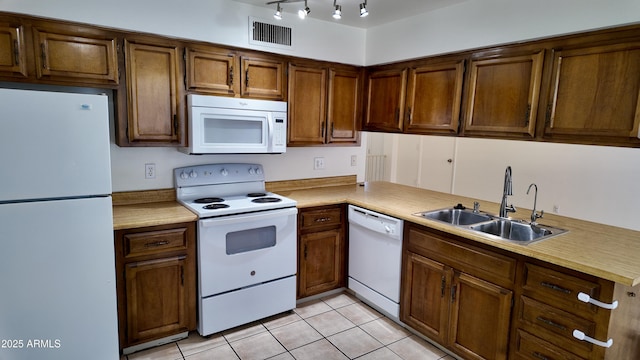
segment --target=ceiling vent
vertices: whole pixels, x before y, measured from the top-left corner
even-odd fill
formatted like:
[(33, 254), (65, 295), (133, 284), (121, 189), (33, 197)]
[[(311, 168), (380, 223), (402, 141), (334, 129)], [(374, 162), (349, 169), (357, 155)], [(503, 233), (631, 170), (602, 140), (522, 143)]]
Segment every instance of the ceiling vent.
[(251, 17), (249, 17), (249, 43), (255, 45), (274, 47), (289, 49), (293, 48), (292, 34), (293, 28), (274, 24), (271, 24), (263, 20)]

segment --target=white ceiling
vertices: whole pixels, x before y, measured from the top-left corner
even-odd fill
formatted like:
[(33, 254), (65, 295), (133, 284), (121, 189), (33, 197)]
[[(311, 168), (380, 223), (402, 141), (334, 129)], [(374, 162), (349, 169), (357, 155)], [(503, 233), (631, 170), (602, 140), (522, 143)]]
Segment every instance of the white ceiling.
[[(369, 16), (362, 18), (359, 17), (359, 4), (365, 0), (337, 0), (337, 4), (342, 6), (342, 19), (336, 20), (332, 18), (333, 6), (333, 0), (307, 0), (307, 4), (311, 11), (309, 17), (320, 20), (334, 22), (350, 26), (362, 28), (368, 28), (395, 21), (437, 9), (466, 1), (467, 0), (367, 0), (367, 8), (369, 11)], [(299, 2), (285, 3), (284, 1), (281, 5), (283, 17), (297, 17), (297, 13), (299, 9), (304, 8), (304, 0), (299, 0)], [(276, 4), (266, 5), (266, 3), (275, 0), (232, 0), (239, 2), (250, 4), (256, 6), (272, 8), (275, 13)], [(297, 1), (295, 0), (283, 0), (286, 1)]]

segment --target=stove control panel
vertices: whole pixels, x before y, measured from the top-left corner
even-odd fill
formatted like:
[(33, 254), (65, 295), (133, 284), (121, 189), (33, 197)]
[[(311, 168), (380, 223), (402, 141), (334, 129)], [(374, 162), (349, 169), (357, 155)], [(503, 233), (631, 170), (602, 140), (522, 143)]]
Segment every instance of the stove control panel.
[(203, 185), (209, 185), (230, 183), (264, 181), (264, 174), (262, 164), (226, 163), (224, 164), (214, 164), (198, 165), (178, 168), (174, 169), (174, 178), (176, 187), (185, 187)]

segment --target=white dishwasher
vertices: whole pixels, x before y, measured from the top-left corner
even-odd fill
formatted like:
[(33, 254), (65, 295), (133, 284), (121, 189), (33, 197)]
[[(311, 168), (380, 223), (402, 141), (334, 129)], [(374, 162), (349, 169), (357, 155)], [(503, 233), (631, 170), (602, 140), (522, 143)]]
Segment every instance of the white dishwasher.
[(400, 281), (402, 250), (403, 220), (398, 219), (362, 208), (350, 205), (348, 209), (349, 233), (348, 288), (352, 290), (362, 299), (377, 309), (396, 319), (399, 317)]

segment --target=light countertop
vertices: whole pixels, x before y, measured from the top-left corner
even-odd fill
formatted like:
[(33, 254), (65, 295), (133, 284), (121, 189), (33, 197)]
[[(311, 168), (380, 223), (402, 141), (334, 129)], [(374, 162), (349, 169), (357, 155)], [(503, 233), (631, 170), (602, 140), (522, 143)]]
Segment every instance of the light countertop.
[[(548, 262), (629, 286), (640, 284), (640, 232), (546, 213), (538, 220), (539, 224), (570, 230), (566, 233), (527, 245), (522, 245), (502, 240), (494, 240), (477, 233), (414, 215), (414, 213), (451, 207), (461, 203), (467, 207), (472, 207), (474, 201), (479, 201), (481, 210), (494, 214), (499, 213), (499, 204), (475, 199), (385, 182), (371, 182), (364, 186), (356, 185), (280, 192), (278, 193), (296, 200), (299, 208), (333, 204), (345, 202), (453, 234), (515, 253)], [(529, 220), (531, 210), (519, 208), (512, 218)]]
[[(521, 245), (507, 241), (491, 239), (480, 234), (414, 215), (414, 213), (450, 207), (460, 203), (467, 207), (472, 207), (474, 201), (479, 201), (481, 210), (494, 214), (498, 214), (499, 204), (475, 199), (385, 182), (371, 182), (362, 186), (355, 184), (351, 185), (333, 186), (288, 191), (280, 189), (276, 193), (297, 200), (299, 208), (348, 203), (456, 235), (515, 253), (551, 263), (629, 286), (640, 284), (640, 232), (546, 213), (539, 224), (566, 229), (567, 233), (526, 245)], [(194, 221), (198, 219), (195, 215), (175, 201), (142, 204), (122, 205), (114, 206), (114, 230), (121, 229)], [(530, 210), (519, 208), (512, 218), (529, 220)]]

